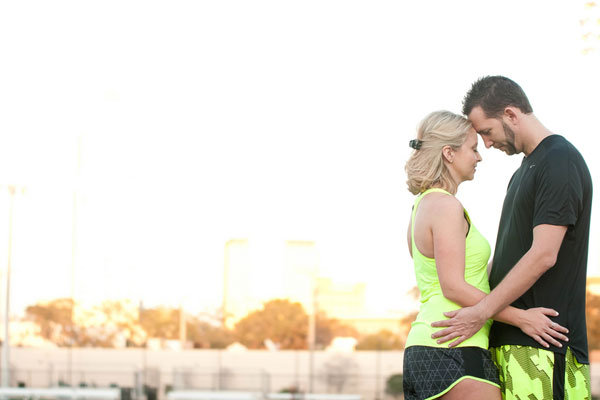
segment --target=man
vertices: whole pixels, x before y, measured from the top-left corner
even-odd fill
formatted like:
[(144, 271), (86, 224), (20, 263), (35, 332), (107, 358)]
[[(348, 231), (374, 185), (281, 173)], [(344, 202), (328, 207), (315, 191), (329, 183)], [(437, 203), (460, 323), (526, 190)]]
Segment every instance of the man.
[[(538, 331), (535, 340), (515, 327), (494, 321), (490, 335), (490, 350), (499, 369), (504, 399), (591, 399), (590, 380), (585, 314), (586, 273), (592, 193), (592, 182), (586, 163), (576, 148), (561, 136), (552, 134), (535, 116), (529, 101), (520, 86), (504, 76), (487, 76), (475, 82), (463, 101), (463, 109), (487, 148), (494, 147), (510, 155), (521, 153), (525, 155), (520, 167), (511, 178), (503, 206), (490, 277), (491, 293), (474, 306), (447, 313), (449, 320), (436, 322), (432, 326), (448, 327), (433, 335), (442, 343), (455, 339), (450, 346), (460, 343), (475, 333), (487, 321), (509, 304), (522, 309), (545, 306), (559, 312), (546, 330)], [(568, 338), (558, 339), (552, 330), (558, 323), (568, 329)]]

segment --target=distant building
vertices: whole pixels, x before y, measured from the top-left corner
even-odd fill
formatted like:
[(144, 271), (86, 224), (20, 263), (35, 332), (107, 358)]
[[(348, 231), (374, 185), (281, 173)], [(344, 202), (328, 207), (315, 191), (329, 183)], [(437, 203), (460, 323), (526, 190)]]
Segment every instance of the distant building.
[(317, 291), (316, 296), (318, 310), (326, 313), (330, 317), (339, 318), (350, 318), (366, 314), (366, 299), (365, 295), (366, 283), (361, 283), (345, 284), (335, 283), (329, 278), (319, 277), (317, 280)]
[(319, 259), (317, 247), (315, 241), (293, 240), (287, 240), (284, 245), (283, 276), (283, 289), (284, 297), (292, 301), (301, 303), (307, 312), (311, 312), (316, 289), (316, 278), (318, 274), (319, 264)]
[(265, 299), (257, 298), (252, 291), (252, 280), (257, 278), (252, 276), (251, 263), (249, 249), (249, 243), (247, 239), (233, 239), (226, 242), (225, 246), (224, 261), (224, 276), (223, 299), (223, 321), (224, 325), (230, 328), (240, 319), (251, 311), (259, 308)]

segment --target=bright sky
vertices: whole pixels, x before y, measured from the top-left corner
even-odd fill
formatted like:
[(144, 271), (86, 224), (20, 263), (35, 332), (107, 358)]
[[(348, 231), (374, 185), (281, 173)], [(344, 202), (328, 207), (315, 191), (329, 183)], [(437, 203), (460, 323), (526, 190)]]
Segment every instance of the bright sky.
[[(366, 281), (369, 306), (377, 310), (398, 309), (400, 296), (415, 283), (404, 237), (413, 196), (405, 189), (404, 167), (419, 120), (432, 110), (445, 109), (460, 113), (462, 97), (474, 79), (487, 74), (504, 74), (522, 84), (539, 118), (548, 128), (569, 138), (585, 156), (594, 177), (600, 170), (597, 154), (600, 38), (592, 43), (596, 50), (583, 56), (585, 26), (579, 22), (590, 14), (583, 1), (295, 1), (79, 1), (2, 1), (0, 14), (0, 184), (0, 260), (7, 260), (8, 205), (7, 183), (22, 185), (26, 192), (16, 196), (13, 228), (12, 309), (17, 314), (29, 303), (71, 294), (73, 194), (77, 188), (74, 292), (77, 299), (94, 303), (103, 298), (139, 298), (150, 304), (182, 304), (190, 310), (210, 309), (221, 303), (224, 242), (231, 238), (249, 238), (257, 250), (256, 273), (265, 279), (278, 268), (281, 259), (273, 256), (286, 238), (318, 241), (321, 273), (342, 281)], [(509, 177), (522, 159), (482, 149), (483, 158), (474, 181), (461, 186), (458, 194), (475, 223), (493, 245), (503, 196)], [(589, 274), (600, 274), (598, 247), (598, 210), (594, 214)], [(3, 277), (7, 261), (0, 261)]]

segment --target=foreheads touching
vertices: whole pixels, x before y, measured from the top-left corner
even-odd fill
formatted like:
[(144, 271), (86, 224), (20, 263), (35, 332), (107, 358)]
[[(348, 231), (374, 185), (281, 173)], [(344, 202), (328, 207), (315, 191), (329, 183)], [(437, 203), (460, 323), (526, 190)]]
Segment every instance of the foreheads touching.
[(521, 87), (516, 83), (508, 78), (501, 76), (487, 76), (475, 81), (463, 101), (463, 113), (468, 117), (476, 131), (480, 134), (484, 143), (487, 148), (493, 147), (503, 151), (509, 155), (516, 154), (523, 151), (523, 146), (515, 133), (518, 126), (518, 122), (522, 116), (532, 114), (533, 111), (528, 99)]

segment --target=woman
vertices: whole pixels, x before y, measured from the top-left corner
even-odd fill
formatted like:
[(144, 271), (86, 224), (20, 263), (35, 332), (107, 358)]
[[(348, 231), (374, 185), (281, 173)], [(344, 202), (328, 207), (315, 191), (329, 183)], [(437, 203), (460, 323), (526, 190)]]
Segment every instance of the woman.
[[(417, 196), (414, 205), (407, 235), (409, 250), (413, 258), (418, 287), (421, 293), (421, 308), (408, 336), (404, 356), (404, 399), (501, 399), (497, 370), (487, 349), (491, 320), (475, 335), (454, 348), (438, 343), (430, 335), (439, 328), (430, 327), (432, 322), (444, 319), (443, 312), (475, 304), (490, 291), (487, 273), (490, 245), (472, 224), (467, 212), (454, 196), (461, 182), (473, 179), (477, 165), (482, 159), (477, 150), (478, 136), (466, 118), (446, 111), (430, 113), (420, 124), (417, 138), (409, 143), (415, 150), (406, 164), (409, 190)], [(540, 308), (524, 310), (508, 307), (494, 318), (518, 327), (539, 341), (539, 332), (552, 324), (547, 315), (556, 316), (555, 310)], [(563, 327), (557, 326), (553, 335), (562, 336), (558, 331), (565, 332)]]

